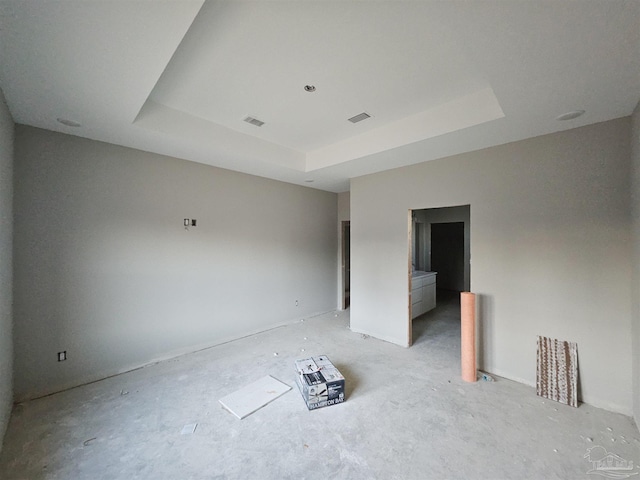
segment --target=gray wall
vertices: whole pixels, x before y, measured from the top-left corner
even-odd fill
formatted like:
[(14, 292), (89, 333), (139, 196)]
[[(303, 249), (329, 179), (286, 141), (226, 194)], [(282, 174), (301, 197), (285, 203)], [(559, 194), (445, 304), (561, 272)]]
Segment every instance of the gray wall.
[(633, 325), (632, 334), (633, 362), (632, 366), (633, 374), (633, 411), (636, 424), (640, 429), (640, 101), (635, 109), (632, 118), (632, 166), (633, 170), (632, 181), (632, 202), (634, 255), (633, 264), (633, 283), (632, 298), (634, 299), (633, 310)]
[(535, 383), (537, 334), (578, 342), (582, 396), (585, 402), (627, 414), (632, 412), (631, 371), (631, 296), (630, 135), (630, 118), (625, 118), (353, 179), (351, 185), (352, 267), (351, 329), (406, 346), (408, 342), (407, 219), (408, 210), (470, 204), (471, 216), (471, 290), (479, 294), (479, 338), (480, 368), (531, 385)]
[[(17, 125), (15, 164), (15, 398), (28, 398), (100, 378), (160, 359), (223, 342), (336, 308), (337, 195), (108, 144)], [(185, 231), (183, 218), (196, 218), (198, 225)], [(57, 363), (56, 353), (66, 349), (69, 360)]]
[(0, 91), (0, 450), (10, 415), (13, 401), (13, 346), (12, 323), (12, 252), (13, 218), (12, 210), (13, 194), (12, 178), (13, 158), (14, 124), (1, 90)]

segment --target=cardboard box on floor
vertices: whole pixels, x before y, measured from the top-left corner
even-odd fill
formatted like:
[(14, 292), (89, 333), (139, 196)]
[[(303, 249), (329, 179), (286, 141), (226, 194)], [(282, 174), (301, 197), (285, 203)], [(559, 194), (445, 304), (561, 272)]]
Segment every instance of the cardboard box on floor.
[(319, 356), (295, 361), (297, 374), (296, 378), (296, 382), (301, 393), (309, 410), (311, 410), (344, 402), (345, 396), (344, 390), (345, 386), (344, 377), (326, 356)]

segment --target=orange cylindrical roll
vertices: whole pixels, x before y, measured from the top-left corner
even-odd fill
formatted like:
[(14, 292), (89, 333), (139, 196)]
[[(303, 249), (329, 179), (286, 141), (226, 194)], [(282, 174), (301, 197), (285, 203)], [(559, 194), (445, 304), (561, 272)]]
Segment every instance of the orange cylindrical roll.
[(474, 382), (477, 380), (476, 359), (475, 321), (476, 306), (474, 293), (466, 292), (461, 292), (461, 360), (462, 380), (469, 382)]

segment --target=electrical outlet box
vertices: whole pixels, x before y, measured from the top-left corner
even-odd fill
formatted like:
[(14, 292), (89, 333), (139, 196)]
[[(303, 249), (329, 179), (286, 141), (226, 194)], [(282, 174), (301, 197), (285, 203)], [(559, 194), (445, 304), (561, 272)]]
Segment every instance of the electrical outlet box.
[(65, 351), (61, 351), (63, 352), (58, 352), (58, 362), (65, 361), (67, 358), (67, 352)]
[(190, 226), (190, 219), (186, 218), (184, 220), (184, 226), (186, 227)]
[(191, 222), (191, 226), (195, 227), (196, 225), (196, 219), (192, 219)]

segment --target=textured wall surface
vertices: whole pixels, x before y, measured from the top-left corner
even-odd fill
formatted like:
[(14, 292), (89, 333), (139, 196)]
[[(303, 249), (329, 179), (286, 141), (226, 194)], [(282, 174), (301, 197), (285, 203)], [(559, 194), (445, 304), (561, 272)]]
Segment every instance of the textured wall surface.
[(625, 118), (358, 178), (351, 180), (352, 286), (351, 328), (403, 346), (408, 344), (408, 261), (407, 216), (409, 210), (470, 204), (471, 215), (471, 291), (478, 293), (480, 368), (528, 384), (535, 385), (536, 337), (540, 335), (578, 343), (582, 400), (595, 405), (628, 414), (632, 413), (631, 372), (632, 236), (630, 206), (630, 118)]
[[(15, 264), (16, 398), (31, 397), (97, 379), (154, 361), (233, 339), (336, 308), (337, 195), (99, 142), (18, 125), (16, 132), (15, 235)], [(197, 219), (197, 226), (184, 229), (184, 218)], [(68, 361), (56, 362), (59, 351), (67, 351)]]

